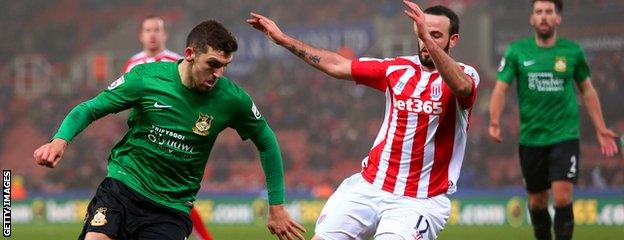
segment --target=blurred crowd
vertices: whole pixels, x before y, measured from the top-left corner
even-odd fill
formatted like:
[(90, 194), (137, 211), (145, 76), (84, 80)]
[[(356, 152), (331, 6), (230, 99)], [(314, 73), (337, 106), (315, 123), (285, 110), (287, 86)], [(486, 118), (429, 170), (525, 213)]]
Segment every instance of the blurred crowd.
[[(16, 73), (12, 72), (9, 63), (22, 49), (14, 46), (23, 46), (26, 53), (36, 53), (46, 58), (52, 65), (52, 73), (57, 74), (67, 68), (64, 59), (78, 55), (93, 41), (104, 35), (121, 20), (114, 18), (100, 17), (101, 22), (85, 26), (77, 22), (70, 24), (57, 19), (58, 27), (44, 28), (40, 26), (48, 21), (47, 15), (54, 10), (80, 2), (78, 10), (97, 12), (133, 8), (141, 12), (175, 6), (159, 1), (114, 1), (106, 4), (96, 1), (58, 0), (55, 5), (43, 0), (34, 10), (25, 2), (12, 2), (0, 10), (0, 26), (7, 31), (0, 38), (0, 105), (0, 165), (24, 176), (24, 184), (29, 189), (51, 192), (95, 187), (106, 174), (106, 161), (109, 151), (126, 129), (127, 112), (109, 116), (96, 122), (72, 141), (59, 168), (51, 170), (34, 165), (31, 154), (36, 147), (49, 140), (64, 117), (73, 106), (96, 95), (105, 85), (79, 87), (70, 94), (56, 88), (41, 94), (25, 95), (16, 93)], [(384, 93), (346, 81), (337, 81), (291, 57), (282, 59), (260, 59), (251, 71), (232, 78), (248, 91), (278, 136), (284, 157), (287, 188), (312, 192), (318, 186), (337, 186), (341, 180), (360, 169), (360, 161), (367, 153), (378, 131), (383, 117)], [(518, 117), (515, 96), (509, 98), (504, 116), (506, 142), (498, 144), (490, 140), (487, 134), (489, 96), (495, 80), (492, 74), (481, 73), (481, 82), (478, 102), (472, 113), (468, 144), (460, 181), (462, 187), (487, 188), (520, 187), (522, 182), (517, 153)], [(246, 0), (219, 1), (221, 8), (225, 5), (228, 11), (214, 8), (210, 1), (185, 1), (182, 5), (195, 10), (188, 13), (194, 23), (209, 15), (224, 22), (238, 22), (252, 10), (262, 12), (294, 27), (299, 25), (314, 26), (369, 21), (375, 15), (395, 14), (400, 7), (396, 2), (367, 0), (365, 5), (358, 0), (329, 1), (275, 0), (250, 9)], [(211, 154), (202, 184), (202, 190), (221, 191), (263, 189), (264, 179), (256, 151), (250, 142), (242, 142), (233, 130), (223, 132)], [(592, 80), (599, 93), (608, 126), (620, 133), (624, 133), (624, 114), (619, 108), (624, 67), (624, 50), (614, 51), (594, 51), (587, 54), (592, 71)], [(624, 188), (624, 154), (611, 158), (602, 157), (594, 135), (593, 127), (581, 105), (582, 147), (580, 188)], [(23, 36), (24, 42), (10, 43), (10, 34)], [(468, 8), (478, 0), (461, 0), (461, 7)], [(378, 55), (379, 50), (371, 49), (366, 55), (372, 57), (392, 57)], [(31, 9), (31, 15), (12, 14), (26, 8)], [(67, 32), (77, 37), (58, 36), (55, 31)], [(28, 27), (34, 27), (32, 32), (23, 31)], [(421, 1), (429, 4), (442, 1)]]

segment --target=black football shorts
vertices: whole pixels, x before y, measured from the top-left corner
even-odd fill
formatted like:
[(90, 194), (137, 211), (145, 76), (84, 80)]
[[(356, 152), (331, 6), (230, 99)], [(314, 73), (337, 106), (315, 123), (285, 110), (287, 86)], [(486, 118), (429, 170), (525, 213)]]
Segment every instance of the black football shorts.
[(120, 240), (130, 239), (143, 240), (154, 240), (158, 239), (177, 240), (184, 240), (191, 234), (192, 228), (192, 224), (188, 214), (158, 204), (144, 197), (118, 180), (111, 178), (105, 178), (98, 188), (95, 195), (92, 199), (87, 208), (87, 212), (82, 232), (78, 239), (84, 240), (87, 232), (97, 232), (106, 234), (115, 239)]
[(519, 149), (520, 163), (527, 191), (531, 193), (541, 192), (550, 188), (551, 182), (559, 180), (569, 181), (575, 184), (578, 180), (580, 160), (579, 140), (575, 139), (544, 146), (526, 146), (520, 145)]

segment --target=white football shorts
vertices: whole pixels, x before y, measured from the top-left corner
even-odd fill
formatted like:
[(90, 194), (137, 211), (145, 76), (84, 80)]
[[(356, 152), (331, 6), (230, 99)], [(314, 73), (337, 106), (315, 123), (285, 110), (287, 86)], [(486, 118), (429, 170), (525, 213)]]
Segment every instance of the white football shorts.
[(402, 196), (375, 188), (362, 177), (359, 172), (343, 181), (337, 190), (331, 196), (326, 203), (316, 223), (315, 234), (323, 240), (329, 240), (358, 239), (367, 240), (375, 236), (389, 233), (398, 235), (407, 240), (417, 239), (430, 240), (436, 239), (438, 234), (443, 228), (450, 214), (451, 204), (449, 199), (444, 194), (425, 199)]

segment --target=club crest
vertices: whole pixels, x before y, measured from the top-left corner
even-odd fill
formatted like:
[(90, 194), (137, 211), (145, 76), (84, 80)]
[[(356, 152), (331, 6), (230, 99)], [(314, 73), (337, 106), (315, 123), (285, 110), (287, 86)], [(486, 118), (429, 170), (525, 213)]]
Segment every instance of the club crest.
[(564, 57), (556, 57), (555, 63), (554, 66), (554, 70), (558, 72), (565, 72), (567, 68), (566, 58)]
[(441, 98), (443, 93), (442, 88), (442, 80), (441, 78), (437, 78), (430, 86), (430, 94), (431, 100), (436, 101), (437, 101)]
[(206, 114), (200, 113), (199, 116), (198, 120), (196, 122), (194, 127), (192, 128), (193, 132), (199, 135), (203, 136), (207, 136), (209, 132), (213, 118), (213, 117)]
[(90, 222), (91, 226), (102, 226), (106, 224), (107, 222), (106, 218), (106, 214), (107, 208), (101, 207), (97, 209), (96, 208), (96, 213), (93, 217), (93, 218)]

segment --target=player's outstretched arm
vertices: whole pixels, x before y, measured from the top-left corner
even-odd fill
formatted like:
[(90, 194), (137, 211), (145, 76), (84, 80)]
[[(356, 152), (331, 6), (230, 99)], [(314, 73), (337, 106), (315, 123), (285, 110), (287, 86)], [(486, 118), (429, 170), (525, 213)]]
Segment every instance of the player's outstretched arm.
[(492, 92), (490, 102), (490, 107), (489, 111), (490, 119), (488, 131), (491, 138), (498, 142), (502, 142), (503, 138), (500, 129), (500, 118), (502, 114), (504, 107), (506, 99), (506, 95), (508, 88), (509, 84), (501, 81), (497, 81), (493, 91)]
[(270, 232), (275, 235), (281, 240), (286, 240), (299, 239), (304, 240), (304, 236), (300, 233), (307, 231), (301, 225), (293, 220), (287, 211), (284, 205), (280, 204), (281, 205), (269, 205), (269, 212), (267, 222), (267, 226)]
[(617, 145), (614, 139), (618, 136), (614, 132), (606, 127), (604, 120), (598, 95), (593, 86), (589, 78), (577, 84), (581, 94), (589, 115), (595, 128), (596, 132), (597, 139), (601, 147), (601, 151), (604, 156), (610, 157), (614, 155), (618, 152)]
[(438, 45), (430, 34), (425, 22), (425, 14), (416, 3), (404, 0), (403, 2), (407, 8), (404, 12), (407, 16), (413, 20), (415, 25), (416, 25), (418, 38), (420, 38), (429, 52), (437, 69), (445, 82), (456, 96), (463, 97), (467, 97), (473, 95), (474, 81), (464, 73), (457, 62), (453, 59)]
[(310, 65), (318, 69), (335, 78), (347, 80), (351, 80), (351, 60), (348, 59), (334, 52), (314, 47), (290, 36), (282, 32), (274, 21), (262, 15), (252, 12), (250, 18), (245, 21), (256, 29), (263, 32), (275, 43), (287, 49)]
[(68, 143), (63, 139), (57, 138), (48, 143), (43, 145), (34, 151), (33, 155), (36, 163), (39, 165), (48, 167), (52, 168), (56, 167), (61, 159), (64, 152), (67, 147)]

